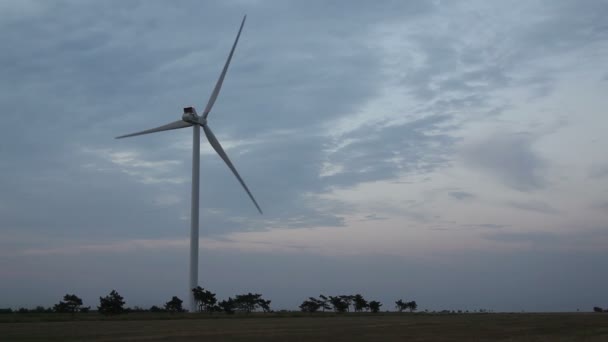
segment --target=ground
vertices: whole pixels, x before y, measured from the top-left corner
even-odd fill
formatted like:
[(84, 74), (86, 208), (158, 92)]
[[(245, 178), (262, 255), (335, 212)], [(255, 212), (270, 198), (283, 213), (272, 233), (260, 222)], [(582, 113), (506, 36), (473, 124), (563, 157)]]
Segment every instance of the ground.
[(130, 314), (109, 318), (92, 314), (69, 316), (50, 314), (0, 314), (0, 341), (118, 341), (123, 340), (168, 341), (214, 340), (243, 341), (259, 340), (270, 341), (370, 341), (551, 341), (608, 341), (608, 314), (576, 313), (526, 314), (522, 313), (502, 314), (350, 314), (343, 315), (325, 314), (254, 314), (247, 316), (208, 316), (204, 314)]

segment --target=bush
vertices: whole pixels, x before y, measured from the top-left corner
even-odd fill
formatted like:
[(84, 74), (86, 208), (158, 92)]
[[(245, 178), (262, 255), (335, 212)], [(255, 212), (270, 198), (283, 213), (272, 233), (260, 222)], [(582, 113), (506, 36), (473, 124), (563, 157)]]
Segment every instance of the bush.
[(166, 311), (164, 309), (159, 307), (155, 305), (151, 306), (153, 307), (150, 307), (149, 311), (152, 312), (162, 312)]
[(46, 313), (48, 312), (47, 309), (42, 306), (36, 306), (35, 309), (31, 310), (31, 312), (38, 313)]

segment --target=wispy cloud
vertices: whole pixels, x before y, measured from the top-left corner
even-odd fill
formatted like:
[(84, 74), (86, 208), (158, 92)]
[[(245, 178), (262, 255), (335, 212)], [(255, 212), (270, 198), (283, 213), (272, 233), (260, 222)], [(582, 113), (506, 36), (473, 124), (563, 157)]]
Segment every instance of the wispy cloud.
[[(141, 183), (148, 184), (159, 184), (164, 183), (177, 184), (181, 184), (188, 181), (188, 177), (182, 177), (168, 176), (178, 173), (177, 167), (183, 163), (179, 160), (168, 159), (166, 160), (144, 160), (139, 153), (134, 151), (119, 151), (108, 149), (96, 149), (84, 147), (81, 152), (95, 156), (103, 162), (109, 162), (116, 170), (131, 176)], [(99, 166), (94, 162), (83, 164), (83, 167), (97, 170), (98, 171), (108, 171), (113, 169), (107, 167)]]
[(485, 224), (479, 224), (471, 225), (476, 228), (491, 229), (498, 229), (506, 227), (506, 225), (498, 224), (487, 223)]
[(506, 134), (499, 133), (467, 146), (463, 150), (465, 161), (474, 167), (486, 172), (495, 177), (506, 185), (514, 189), (521, 191), (530, 191), (544, 188), (548, 185), (548, 181), (543, 177), (543, 171), (546, 167), (546, 163), (532, 148), (535, 137), (528, 133)]
[(189, 245), (189, 240), (185, 239), (161, 240), (151, 240), (144, 239), (140, 240), (131, 240), (92, 244), (72, 243), (60, 247), (52, 248), (33, 248), (24, 250), (19, 254), (26, 256), (38, 256), (61, 255), (76, 255), (106, 253), (120, 253), (131, 252), (140, 249), (158, 249), (160, 250), (168, 248), (172, 249), (177, 248), (187, 248)]
[(560, 211), (552, 207), (548, 204), (540, 201), (512, 201), (507, 204), (514, 208), (522, 210), (540, 213), (544, 214), (553, 215), (560, 214)]
[(592, 165), (590, 169), (588, 174), (590, 178), (595, 179), (600, 179), (607, 178), (608, 176), (608, 165)]
[(450, 196), (458, 200), (465, 200), (472, 199), (476, 197), (475, 195), (469, 192), (463, 191), (452, 191), (448, 193), (449, 195)]

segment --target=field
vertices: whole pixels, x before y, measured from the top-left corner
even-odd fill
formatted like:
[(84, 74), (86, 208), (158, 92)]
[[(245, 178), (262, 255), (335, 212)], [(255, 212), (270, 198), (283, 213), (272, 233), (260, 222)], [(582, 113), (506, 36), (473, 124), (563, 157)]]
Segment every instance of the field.
[(534, 314), (393, 314), (348, 314), (344, 315), (322, 314), (309, 315), (301, 314), (254, 314), (247, 316), (207, 316), (203, 314), (129, 314), (110, 318), (89, 314), (74, 317), (49, 314), (22, 314), (0, 315), (0, 341), (119, 341), (123, 340), (168, 341), (220, 340), (235, 341), (308, 341), (312, 340), (351, 341), (373, 340), (378, 341), (552, 341), (608, 341), (608, 314), (576, 313)]

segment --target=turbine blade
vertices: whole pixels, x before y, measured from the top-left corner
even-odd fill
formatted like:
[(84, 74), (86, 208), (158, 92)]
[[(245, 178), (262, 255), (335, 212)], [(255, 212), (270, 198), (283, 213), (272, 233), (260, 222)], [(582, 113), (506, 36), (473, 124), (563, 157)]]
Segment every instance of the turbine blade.
[(163, 131), (178, 129), (187, 127), (192, 126), (192, 124), (181, 120), (180, 120), (162, 126), (142, 131), (130, 134), (119, 136), (114, 139), (119, 139), (123, 138), (152, 133)]
[(211, 145), (218, 154), (224, 161), (236, 177), (243, 187), (256, 207), (260, 214), (263, 214), (262, 210), (255, 199), (252, 194), (232, 163), (219, 142), (207, 124), (202, 125), (203, 129), (208, 140)]
[(214, 104), (219, 94), (223, 82), (233, 55), (246, 19), (246, 15), (245, 15), (240, 26), (239, 30), (233, 45), (226, 62), (219, 78), (211, 95), (202, 116), (205, 120), (206, 119)]

